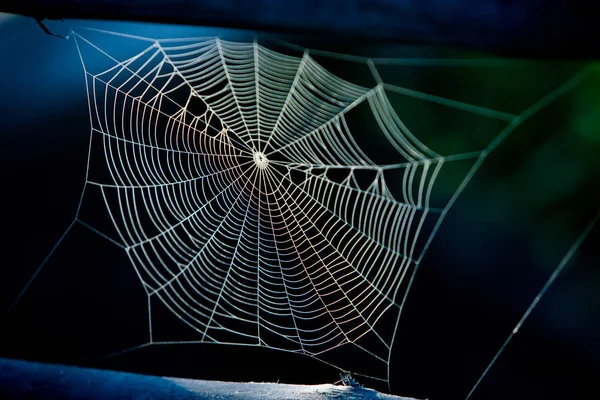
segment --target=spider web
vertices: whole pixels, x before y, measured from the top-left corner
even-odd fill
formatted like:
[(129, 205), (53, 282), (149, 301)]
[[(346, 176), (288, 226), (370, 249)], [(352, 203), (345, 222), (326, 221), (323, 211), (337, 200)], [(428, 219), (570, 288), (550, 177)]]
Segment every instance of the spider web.
[[(524, 120), (582, 79), (578, 75), (517, 116), (392, 85), (383, 81), (377, 67), (395, 62), (300, 49), (291, 45), (276, 51), (256, 42), (241, 43), (212, 38), (156, 39), (104, 32), (140, 42), (143, 48), (130, 58), (119, 58), (77, 33), (72, 33), (85, 71), (91, 124), (90, 154), (82, 198), (76, 220), (125, 250), (148, 297), (149, 341), (125, 352), (156, 344), (205, 343), (258, 346), (307, 355), (331, 364), (326, 355), (342, 347), (354, 346), (381, 366), (371, 378), (389, 382), (389, 363), (402, 309), (421, 260), (450, 208), (489, 153)], [(440, 154), (420, 140), (420, 132), (411, 131), (389, 97), (395, 93), (499, 121), (505, 125), (483, 148), (461, 154)], [(158, 300), (195, 332), (195, 340), (173, 341), (156, 339), (152, 330), (152, 299)], [(359, 85), (337, 76), (318, 63), (314, 54), (367, 67), (374, 85)], [(82, 210), (93, 196), (102, 201), (111, 219), (112, 230), (88, 221)], [(455, 162), (467, 166), (448, 196), (434, 194), (442, 172)], [(93, 72), (83, 46), (112, 61), (112, 67)], [(376, 136), (393, 157), (379, 155), (368, 142)], [(357, 116), (370, 121), (369, 130), (355, 123)], [(363, 365), (353, 365), (352, 372), (363, 371)]]

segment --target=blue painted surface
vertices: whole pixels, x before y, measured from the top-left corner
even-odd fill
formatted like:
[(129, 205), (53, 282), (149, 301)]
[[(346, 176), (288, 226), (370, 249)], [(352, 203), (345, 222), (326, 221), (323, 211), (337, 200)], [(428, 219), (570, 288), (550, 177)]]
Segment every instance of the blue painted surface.
[(165, 379), (149, 376), (118, 372), (88, 369), (58, 365), (46, 364), (4, 359), (0, 359), (0, 397), (6, 399), (28, 398), (33, 399), (121, 399), (126, 398), (149, 399), (197, 399), (189, 391)]
[(209, 381), (158, 377), (129, 373), (5, 359), (0, 359), (0, 399), (22, 399), (69, 400), (73, 399), (86, 400), (136, 399), (153, 400), (192, 400), (209, 399), (216, 400), (233, 399), (262, 400), (275, 399), (300, 399), (311, 400), (331, 398), (354, 400), (365, 399), (411, 400), (410, 399), (382, 394), (372, 390), (358, 387), (327, 385), (291, 385), (271, 383), (244, 383)]

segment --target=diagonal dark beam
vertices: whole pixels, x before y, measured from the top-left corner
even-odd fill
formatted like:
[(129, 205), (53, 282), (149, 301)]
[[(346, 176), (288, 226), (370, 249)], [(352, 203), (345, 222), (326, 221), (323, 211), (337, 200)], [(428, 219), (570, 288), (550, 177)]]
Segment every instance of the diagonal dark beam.
[(374, 0), (287, 1), (275, 0), (66, 0), (10, 0), (2, 3), (0, 11), (35, 17), (38, 21), (44, 18), (55, 19), (68, 18), (146, 21), (247, 29), (303, 35), (308, 39), (353, 43), (361, 42), (370, 44), (397, 43), (429, 44), (474, 49), (509, 56), (556, 58), (594, 58), (600, 56), (600, 47), (594, 44), (600, 34), (600, 24), (596, 24), (596, 14), (590, 8), (593, 2), (586, 0), (557, 1), (531, 0), (450, 0), (446, 1)]

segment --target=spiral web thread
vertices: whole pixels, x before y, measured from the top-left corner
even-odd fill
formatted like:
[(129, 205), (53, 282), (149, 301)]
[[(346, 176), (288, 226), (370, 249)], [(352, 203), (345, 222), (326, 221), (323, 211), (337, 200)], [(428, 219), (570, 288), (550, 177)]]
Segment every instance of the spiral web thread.
[[(152, 345), (203, 342), (264, 347), (307, 355), (325, 362), (324, 354), (342, 346), (355, 346), (386, 367), (387, 376), (369, 376), (389, 383), (389, 362), (401, 312), (417, 269), (445, 215), (489, 153), (522, 122), (583, 80), (580, 73), (521, 113), (512, 115), (383, 83), (376, 66), (380, 64), (429, 64), (433, 60), (371, 59), (303, 49), (301, 58), (277, 52), (257, 43), (234, 43), (217, 38), (155, 39), (105, 32), (148, 43), (147, 48), (122, 62), (77, 33), (73, 32), (86, 76), (91, 123), (90, 147), (101, 146), (105, 160), (89, 159), (82, 199), (74, 223), (81, 223), (125, 250), (148, 296), (149, 341), (124, 352)], [(424, 145), (406, 126), (387, 98), (390, 91), (507, 122), (505, 127), (483, 150), (443, 156)], [(345, 116), (362, 103), (367, 105), (379, 131), (398, 155), (399, 163), (379, 164), (359, 146)], [(197, 332), (195, 341), (161, 341), (153, 337), (151, 299), (159, 299), (171, 312)], [(311, 53), (368, 66), (377, 85), (369, 89), (341, 79), (316, 63)], [(431, 207), (431, 195), (440, 171), (450, 162), (472, 160), (471, 167), (442, 208)], [(119, 238), (114, 238), (84, 220), (80, 214), (90, 188), (98, 189)], [(114, 61), (114, 66), (94, 75), (88, 70), (81, 48), (84, 44)], [(387, 314), (394, 315), (393, 329), (381, 332), (377, 323)], [(400, 177), (392, 191), (387, 175), (390, 170)], [(94, 180), (91, 170), (104, 170), (103, 180)]]

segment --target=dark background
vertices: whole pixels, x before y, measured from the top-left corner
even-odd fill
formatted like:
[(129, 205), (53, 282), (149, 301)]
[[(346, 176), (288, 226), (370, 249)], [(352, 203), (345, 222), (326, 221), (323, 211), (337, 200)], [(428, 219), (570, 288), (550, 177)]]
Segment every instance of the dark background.
[[(391, 384), (393, 393), (420, 398), (463, 399), (514, 326), (600, 205), (600, 91), (600, 76), (596, 63), (505, 61), (473, 67), (424, 66), (382, 67), (383, 80), (401, 86), (517, 114), (582, 69), (589, 69), (588, 79), (524, 123), (500, 145), (486, 161), (447, 216), (422, 263), (402, 316), (391, 362)], [(0, 328), (0, 356), (117, 369), (162, 375), (212, 379), (320, 383), (338, 380), (336, 370), (310, 358), (262, 349), (211, 345), (165, 345), (146, 348), (101, 362), (97, 357), (148, 341), (147, 299), (123, 251), (79, 224), (75, 224), (12, 313), (3, 319)], [(45, 35), (32, 19), (6, 16), (0, 18), (0, 171), (3, 238), (0, 245), (0, 307), (5, 310), (73, 221), (83, 186), (89, 135), (89, 121), (84, 78), (74, 43)], [(596, 228), (486, 377), (473, 399), (540, 399), (577, 398), (590, 389), (600, 372), (600, 276), (597, 245), (600, 234)], [(500, 122), (454, 115), (444, 107), (398, 98), (393, 103), (404, 121), (444, 155), (469, 151), (474, 142), (488, 143), (503, 126)], [(210, 29), (133, 24), (73, 22), (154, 37), (222, 34), (225, 38), (244, 39), (248, 33)], [(396, 57), (474, 57), (472, 53), (421, 47), (373, 46), (335, 49), (352, 53)], [(155, 335), (171, 340), (193, 340), (186, 326), (157, 304), (152, 304)], [(451, 178), (439, 183), (440, 199), (456, 188)], [(324, 43), (297, 40), (310, 47), (325, 47)], [(383, 390), (387, 387), (365, 380), (366, 385)], [(127, 47), (115, 48), (126, 55)], [(338, 358), (354, 357), (342, 352)]]
[(149, 0), (143, 2), (139, 0), (57, 0), (50, 2), (43, 0), (22, 0), (2, 3), (1, 11), (38, 18), (140, 21), (258, 30), (287, 34), (292, 33), (320, 38), (327, 37), (329, 41), (350, 41), (354, 43), (368, 41), (420, 44), (434, 44), (442, 46), (458, 46), (527, 57), (577, 58), (582, 59), (597, 58), (600, 54), (595, 42), (600, 32), (595, 16), (593, 4), (586, 0), (556, 1), (536, 0), (341, 0), (284, 2), (277, 0), (175, 0)]

